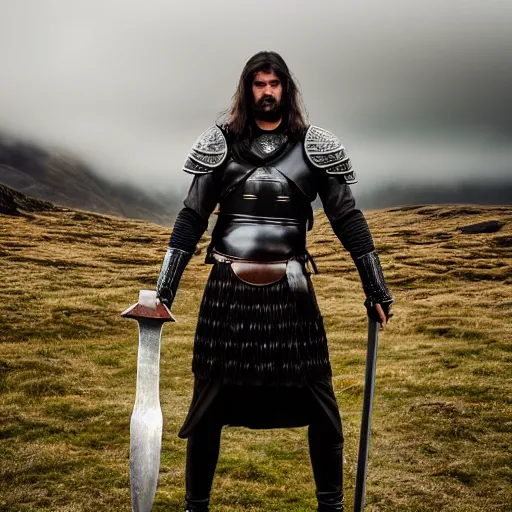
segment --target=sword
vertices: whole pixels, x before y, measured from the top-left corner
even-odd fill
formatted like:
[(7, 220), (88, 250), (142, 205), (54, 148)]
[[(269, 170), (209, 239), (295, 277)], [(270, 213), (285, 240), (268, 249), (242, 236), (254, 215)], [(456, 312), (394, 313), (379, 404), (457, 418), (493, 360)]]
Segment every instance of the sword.
[(139, 331), (139, 343), (137, 367), (137, 378), (135, 403), (130, 422), (130, 470), (131, 508), (132, 512), (151, 512), (156, 491), (159, 471), (163, 421), (159, 397), (159, 374), (161, 333), (164, 322), (175, 321), (168, 308), (157, 300), (155, 291), (141, 290), (138, 303), (125, 310), (121, 316), (137, 320)]
[(368, 343), (366, 363), (365, 379), (363, 403), (363, 411), (361, 425), (355, 489), (354, 512), (363, 512), (366, 481), (366, 473), (368, 460), (371, 422), (375, 381), (378, 339), (378, 323), (368, 317)]

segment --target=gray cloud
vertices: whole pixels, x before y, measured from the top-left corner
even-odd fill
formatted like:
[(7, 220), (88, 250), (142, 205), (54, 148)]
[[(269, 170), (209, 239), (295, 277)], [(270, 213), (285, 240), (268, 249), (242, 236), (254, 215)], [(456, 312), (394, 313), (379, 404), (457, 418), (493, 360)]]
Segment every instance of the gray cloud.
[(0, 24), (0, 129), (75, 152), (109, 178), (184, 188), (189, 180), (179, 169), (191, 142), (228, 106), (245, 60), (261, 49), (274, 49), (282, 54), (300, 82), (311, 121), (337, 133), (351, 155), (361, 183), (370, 188), (382, 181), (454, 180), (484, 173), (494, 176), (510, 176), (512, 156), (511, 103), (512, 77), (510, 24), (512, 20), (512, 3), (507, 0), (483, 2), (457, 0), (452, 2), (391, 0), (387, 2), (262, 0), (256, 3), (230, 0), (175, 2), (156, 0), (146, 3), (122, 0), (8, 0), (3, 3)]

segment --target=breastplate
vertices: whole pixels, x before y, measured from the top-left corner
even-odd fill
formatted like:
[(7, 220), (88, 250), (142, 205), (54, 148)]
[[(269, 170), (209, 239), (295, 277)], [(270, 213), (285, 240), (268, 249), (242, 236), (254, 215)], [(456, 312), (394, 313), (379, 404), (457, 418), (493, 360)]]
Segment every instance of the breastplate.
[[(269, 161), (264, 168), (277, 170), (283, 176), (287, 178), (287, 181), (292, 183), (292, 188), (301, 192), (304, 199), (310, 203), (316, 198), (317, 192), (314, 171), (307, 162), (304, 153), (304, 148), (302, 142), (296, 142), (287, 152), (277, 159)], [(256, 170), (256, 166), (246, 163), (240, 163), (233, 159), (229, 159), (223, 172), (221, 187), (221, 202), (227, 198), (235, 190)]]
[(227, 215), (239, 215), (261, 217), (288, 218), (300, 218), (301, 214), (296, 201), (292, 201), (293, 194), (290, 183), (278, 170), (272, 167), (260, 167), (251, 172), (244, 182), (220, 203), (221, 213)]
[(219, 216), (213, 235), (213, 247), (218, 252), (238, 258), (259, 261), (274, 261), (286, 259), (305, 252), (307, 211), (304, 206), (304, 201), (299, 192), (293, 190), (293, 186), (286, 177), (273, 167), (261, 167), (252, 171), (242, 184), (221, 201)]
[(252, 144), (255, 154), (269, 154), (270, 158), (265, 158), (265, 163), (258, 167), (232, 160), (227, 163), (223, 175), (219, 217), (212, 235), (212, 247), (218, 252), (238, 258), (259, 261), (277, 261), (306, 253), (306, 233), (312, 217), (311, 202), (316, 196), (315, 182), (311, 169), (304, 159), (303, 143), (288, 144), (285, 151), (278, 152), (279, 156), (275, 158), (270, 157), (274, 149), (272, 142), (261, 139), (259, 144)]

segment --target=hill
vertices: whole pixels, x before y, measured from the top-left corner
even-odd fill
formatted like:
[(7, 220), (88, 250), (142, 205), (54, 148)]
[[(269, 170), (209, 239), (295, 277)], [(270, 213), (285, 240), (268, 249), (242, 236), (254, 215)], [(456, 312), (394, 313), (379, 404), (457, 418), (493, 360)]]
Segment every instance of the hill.
[[(137, 344), (136, 323), (120, 318), (119, 313), (135, 301), (141, 288), (153, 288), (170, 234), (167, 228), (145, 222), (68, 209), (31, 212), (31, 216), (0, 216), (1, 347), (0, 351), (0, 511), (129, 511), (129, 422), (135, 395)], [(367, 510), (397, 512), (454, 512), (509, 511), (512, 498), (511, 324), (512, 320), (512, 207), (451, 205), (398, 208), (368, 212), (367, 216), (396, 302), (393, 317), (380, 338), (376, 393), (367, 486)], [(306, 428), (265, 431), (225, 428), (211, 506), (218, 511), (314, 511), (314, 488), (308, 456)], [(334, 236), (321, 210), (308, 243), (321, 273), (312, 277), (329, 338), (334, 388), (344, 419), (347, 510), (351, 510), (364, 376), (366, 324), (361, 287), (353, 264)], [(185, 442), (175, 436), (185, 417), (192, 393), (191, 354), (196, 317), (208, 270), (201, 254), (194, 256), (183, 277), (173, 312), (179, 322), (164, 327), (161, 367), (161, 402), (165, 421), (160, 477), (154, 511), (182, 511)], [(466, 235), (458, 227), (492, 219), (505, 223), (498, 233)], [(204, 238), (199, 245), (203, 253), (208, 240)]]
[(16, 189), (31, 196), (65, 206), (69, 207), (132, 218), (139, 218), (166, 225), (170, 225), (174, 220), (182, 202), (173, 197), (172, 191), (156, 193), (150, 193), (129, 184), (115, 184), (101, 177), (85, 164), (72, 156), (59, 152), (47, 150), (32, 144), (0, 136), (0, 183)]
[(26, 215), (26, 212), (39, 212), (53, 210), (58, 210), (51, 202), (36, 199), (28, 196), (9, 187), (0, 184), (0, 214), (15, 216)]
[(389, 184), (384, 183), (375, 190), (368, 193), (362, 193), (358, 198), (358, 205), (362, 208), (371, 208), (376, 209), (388, 208), (398, 205), (445, 204), (512, 205), (512, 171), (509, 178), (485, 177), (462, 178), (455, 182), (433, 182), (427, 178), (423, 183), (414, 184), (405, 182)]

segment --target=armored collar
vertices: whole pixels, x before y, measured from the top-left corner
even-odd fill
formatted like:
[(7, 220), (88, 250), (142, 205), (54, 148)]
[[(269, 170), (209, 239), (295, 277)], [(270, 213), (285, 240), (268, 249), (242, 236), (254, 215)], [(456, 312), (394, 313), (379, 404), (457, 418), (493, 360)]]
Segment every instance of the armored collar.
[(280, 132), (278, 133), (263, 133), (259, 135), (252, 141), (251, 148), (251, 152), (258, 158), (264, 161), (269, 161), (281, 153), (288, 141), (288, 137), (286, 133)]

